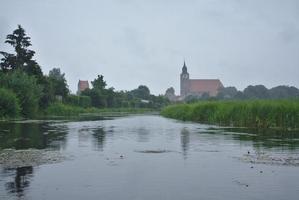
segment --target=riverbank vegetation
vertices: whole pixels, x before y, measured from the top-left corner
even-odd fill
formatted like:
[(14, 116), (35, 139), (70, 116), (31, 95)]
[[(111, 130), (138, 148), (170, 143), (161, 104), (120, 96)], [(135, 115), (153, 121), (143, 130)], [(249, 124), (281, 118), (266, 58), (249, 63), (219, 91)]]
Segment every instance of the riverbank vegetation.
[(156, 109), (150, 108), (132, 108), (134, 107), (128, 108), (121, 107), (115, 108), (99, 108), (91, 107), (83, 108), (85, 107), (74, 106), (69, 104), (57, 103), (53, 103), (55, 104), (51, 104), (44, 112), (46, 117), (47, 116), (53, 117), (58, 116), (68, 116), (66, 117), (74, 116), (78, 116), (82, 114), (94, 115), (95, 114), (116, 113), (129, 113), (136, 114), (148, 112), (156, 111)]
[(77, 115), (80, 113), (90, 113), (101, 112), (105, 110), (123, 110), (135, 112), (139, 109), (143, 111), (147, 109), (152, 110), (158, 110), (162, 107), (169, 104), (169, 101), (162, 95), (157, 96), (150, 94), (150, 90), (147, 86), (141, 85), (136, 89), (129, 91), (115, 91), (114, 87), (108, 88), (103, 75), (99, 75), (91, 82), (92, 88), (84, 91), (77, 95), (71, 94), (65, 77), (65, 74), (61, 72), (60, 68), (53, 68), (48, 74), (44, 74), (41, 67), (34, 58), (35, 52), (29, 48), (31, 45), (30, 37), (27, 36), (25, 30), (19, 25), (17, 29), (11, 34), (7, 35), (5, 42), (13, 47), (13, 53), (0, 51), (1, 58), (0, 67), (0, 119), (7, 118), (36, 118), (41, 116), (54, 115)]
[[(243, 100), (266, 99), (294, 99), (299, 98), (299, 89), (293, 86), (281, 85), (268, 89), (263, 85), (248, 85), (243, 91), (239, 91), (234, 87), (231, 86), (227, 87), (221, 88), (216, 96), (211, 96), (207, 93), (203, 93), (202, 95), (196, 95), (198, 94), (193, 95), (189, 95), (184, 99), (188, 103), (192, 103), (203, 100)], [(169, 96), (174, 95), (174, 90), (173, 88), (169, 88), (166, 93), (166, 94), (171, 95)]]
[(161, 113), (163, 116), (176, 119), (183, 120), (227, 126), (259, 128), (272, 128), (295, 129), (299, 129), (299, 102), (298, 98), (293, 100), (248, 100), (240, 101), (242, 100), (220, 101), (200, 101), (196, 103), (171, 105), (163, 109)]

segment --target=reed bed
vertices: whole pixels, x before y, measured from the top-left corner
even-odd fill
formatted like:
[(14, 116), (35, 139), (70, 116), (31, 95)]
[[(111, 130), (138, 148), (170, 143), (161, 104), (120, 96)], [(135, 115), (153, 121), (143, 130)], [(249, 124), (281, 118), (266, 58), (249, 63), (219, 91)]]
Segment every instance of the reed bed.
[(267, 100), (227, 101), (205, 101), (189, 104), (179, 104), (168, 106), (162, 110), (161, 115), (167, 117), (186, 121), (193, 121), (202, 123), (215, 124), (225, 126), (260, 128), (272, 128), (295, 129), (299, 129), (299, 100)]

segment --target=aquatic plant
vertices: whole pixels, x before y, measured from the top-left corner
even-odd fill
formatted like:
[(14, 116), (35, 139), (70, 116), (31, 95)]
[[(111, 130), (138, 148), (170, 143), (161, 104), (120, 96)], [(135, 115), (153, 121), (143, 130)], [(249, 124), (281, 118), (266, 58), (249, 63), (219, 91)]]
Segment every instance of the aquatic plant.
[(215, 124), (227, 126), (247, 127), (260, 128), (268, 128), (272, 127), (290, 129), (299, 129), (299, 100), (254, 100), (240, 101), (234, 100), (236, 101), (205, 101), (189, 104), (178, 104), (169, 106), (163, 109), (161, 113), (163, 116), (176, 119), (193, 121), (197, 122)]

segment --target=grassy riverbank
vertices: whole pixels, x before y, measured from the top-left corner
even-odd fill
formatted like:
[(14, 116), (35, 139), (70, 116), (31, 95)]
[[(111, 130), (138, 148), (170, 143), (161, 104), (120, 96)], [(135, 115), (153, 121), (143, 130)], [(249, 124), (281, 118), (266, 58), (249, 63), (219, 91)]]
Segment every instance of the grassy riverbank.
[(180, 104), (168, 106), (162, 110), (161, 115), (167, 117), (181, 120), (185, 120), (227, 126), (261, 128), (270, 128), (299, 129), (299, 100), (249, 100), (247, 101), (206, 101), (190, 104)]
[(88, 108), (86, 108), (65, 104), (60, 103), (56, 103), (51, 105), (45, 110), (45, 111), (44, 115), (49, 117), (54, 116), (77, 116), (81, 114), (92, 114), (111, 113), (117, 112), (122, 113), (142, 113), (154, 111), (154, 109), (144, 108), (105, 108), (101, 109), (92, 107)]

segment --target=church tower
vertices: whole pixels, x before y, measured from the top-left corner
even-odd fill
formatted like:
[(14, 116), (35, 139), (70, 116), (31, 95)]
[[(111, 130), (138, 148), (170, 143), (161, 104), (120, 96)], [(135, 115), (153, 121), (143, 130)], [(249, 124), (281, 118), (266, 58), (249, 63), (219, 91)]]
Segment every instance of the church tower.
[(184, 60), (184, 64), (182, 69), (182, 73), (180, 75), (180, 95), (181, 97), (185, 97), (189, 92), (189, 73), (187, 72), (187, 68)]

